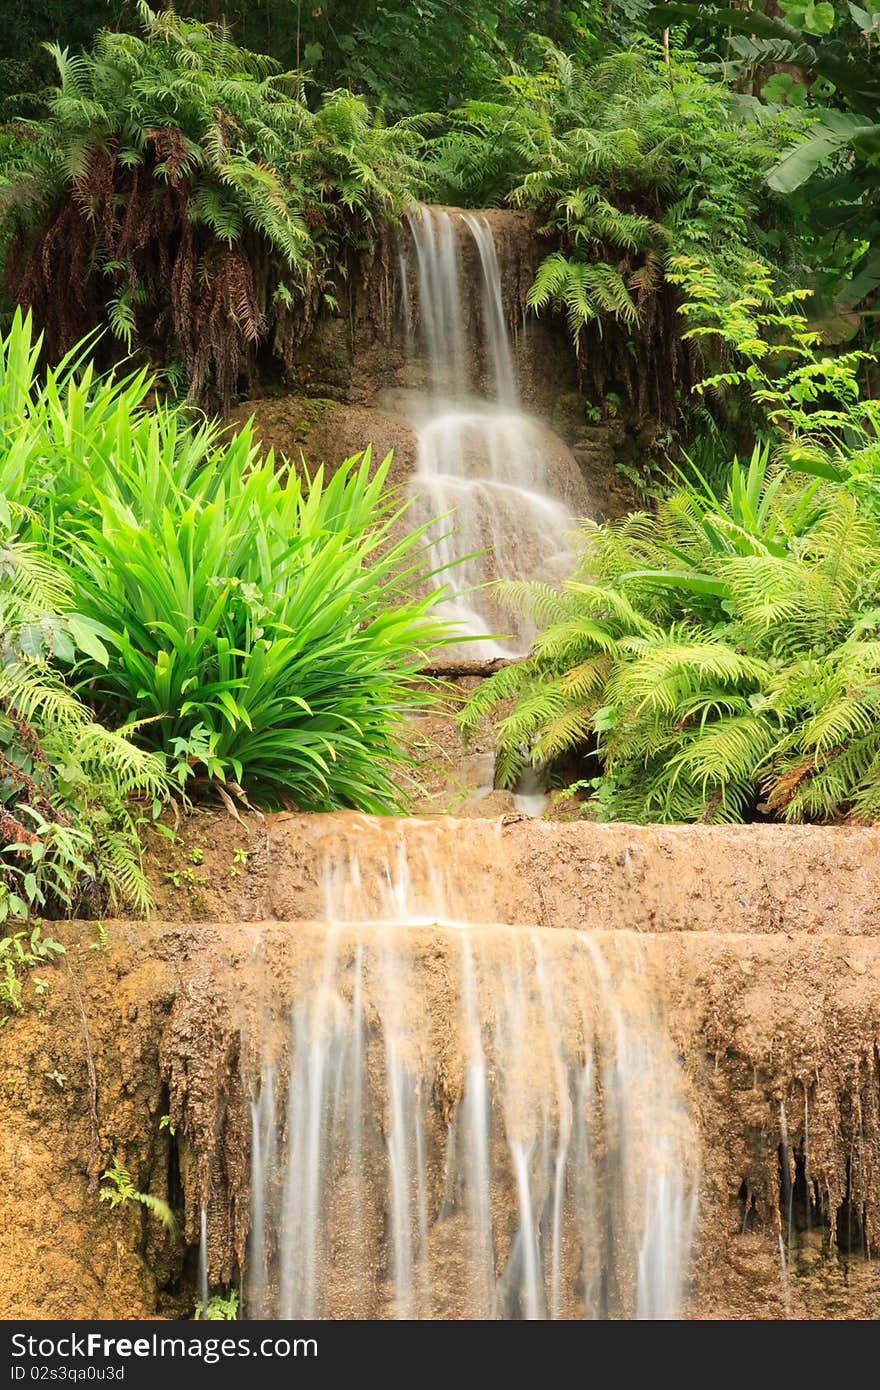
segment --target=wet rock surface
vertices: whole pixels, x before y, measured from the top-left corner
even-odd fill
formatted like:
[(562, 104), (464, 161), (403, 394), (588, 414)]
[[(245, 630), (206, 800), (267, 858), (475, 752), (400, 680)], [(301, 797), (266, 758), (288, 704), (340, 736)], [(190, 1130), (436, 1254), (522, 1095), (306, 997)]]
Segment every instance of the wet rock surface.
[[(2, 1030), (3, 1084), (0, 1094), (0, 1175), (7, 1195), (0, 1224), (4, 1317), (130, 1317), (187, 1313), (192, 1303), (200, 1205), (207, 1197), (213, 1282), (237, 1278), (247, 1226), (248, 1079), (256, 1075), (260, 1009), (282, 1019), (319, 928), (299, 926), (296, 919), (323, 915), (322, 867), (334, 837), (356, 842), (365, 861), (400, 834), (424, 837), (422, 864), (438, 854), (452, 877), (466, 875), (473, 919), (491, 923), (500, 910), (510, 921), (609, 932), (649, 979), (681, 1061), (689, 1109), (700, 1135), (700, 1200), (688, 1313), (699, 1317), (875, 1317), (880, 1311), (876, 1251), (880, 1213), (880, 1134), (878, 1130), (880, 987), (877, 874), (880, 831), (870, 829), (638, 827), (467, 820), (351, 824), (355, 818), (281, 817), (241, 824), (205, 813), (182, 825), (181, 863), (202, 846), (208, 921), (183, 921), (185, 883), (181, 882), (177, 921), (107, 924), (107, 949), (98, 949), (94, 924), (59, 925), (54, 932), (69, 947), (67, 961), (46, 971), (51, 986), (39, 1014), (31, 1007)], [(98, 1201), (94, 1178), (114, 1158), (126, 1165), (140, 1189), (170, 1200), (181, 1220), (182, 1246), (132, 1203), (114, 1212)], [(450, 1000), (444, 928), (417, 928), (438, 1035)], [(444, 1075), (456, 1074), (455, 1045), (448, 1039)], [(420, 851), (413, 849), (415, 903), (419, 889)]]

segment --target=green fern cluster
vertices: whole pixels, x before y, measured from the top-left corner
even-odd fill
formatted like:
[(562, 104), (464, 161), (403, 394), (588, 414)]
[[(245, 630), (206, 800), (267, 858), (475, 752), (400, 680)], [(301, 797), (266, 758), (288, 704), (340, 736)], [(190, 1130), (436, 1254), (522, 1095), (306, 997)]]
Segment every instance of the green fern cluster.
[(422, 119), (409, 118), (390, 128), (375, 118), (364, 100), (344, 90), (327, 93), (316, 106), (308, 104), (301, 74), (281, 72), (273, 59), (238, 48), (226, 27), (183, 18), (170, 9), (157, 13), (141, 2), (142, 35), (102, 30), (89, 51), (75, 54), (51, 45), (59, 76), (44, 120), (20, 124), (17, 141), (0, 167), (0, 233), (12, 242), (7, 261), (7, 284), (16, 301), (34, 310), (55, 359), (93, 328), (106, 325), (124, 349), (161, 343), (164, 359), (182, 363), (192, 397), (229, 396), (255, 345), (268, 336), (276, 349), (310, 319), (322, 297), (331, 300), (345, 245), (357, 245), (377, 217), (397, 214), (421, 188)]
[[(725, 496), (685, 485), (661, 502), (655, 515), (636, 513), (615, 524), (587, 527), (579, 570), (558, 590), (532, 585), (507, 586), (507, 598), (543, 626), (529, 659), (498, 672), (479, 689), (463, 715), (466, 727), (510, 699), (513, 707), (499, 722), (500, 772), (509, 784), (525, 761), (543, 766), (573, 751), (599, 758), (595, 808), (601, 816), (640, 821), (738, 821), (759, 814), (794, 820), (830, 820), (846, 815), (870, 818), (880, 815), (880, 524), (877, 513), (860, 502), (849, 482), (797, 476), (759, 446), (746, 469), (735, 463)], [(858, 458), (860, 479), (880, 480), (880, 450), (868, 445)]]
[(73, 611), (69, 576), (40, 549), (10, 533), (0, 523), (0, 914), (24, 918), (31, 912), (76, 905), (94, 880), (113, 905), (147, 911), (150, 897), (141, 864), (137, 806), (164, 801), (169, 787), (162, 760), (131, 742), (133, 730), (112, 731), (96, 721), (75, 693), (64, 684), (53, 661), (59, 657), (70, 661), (102, 647), (91, 620)]

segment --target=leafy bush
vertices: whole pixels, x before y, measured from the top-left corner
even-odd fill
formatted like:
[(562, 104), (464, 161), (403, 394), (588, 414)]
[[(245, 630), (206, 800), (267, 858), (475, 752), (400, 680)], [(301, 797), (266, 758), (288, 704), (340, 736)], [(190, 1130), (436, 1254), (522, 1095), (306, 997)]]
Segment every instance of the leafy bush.
[(137, 824), (140, 814), (132, 797), (158, 803), (169, 791), (162, 760), (136, 747), (124, 734), (107, 729), (92, 718), (86, 706), (62, 683), (52, 660), (72, 661), (85, 648), (102, 651), (89, 620), (72, 610), (71, 587), (62, 569), (35, 546), (9, 535), (9, 514), (0, 523), (5, 532), (0, 550), (0, 919), (27, 917), (30, 912), (75, 905), (95, 878), (114, 903), (146, 908), (149, 896), (141, 869)]
[(860, 369), (871, 355), (859, 349), (834, 353), (823, 350), (821, 334), (809, 323), (802, 306), (812, 292), (800, 289), (778, 294), (769, 268), (757, 260), (743, 267), (740, 285), (733, 293), (715, 272), (692, 257), (672, 257), (667, 277), (685, 292), (679, 313), (689, 326), (683, 335), (685, 341), (696, 338), (709, 344), (709, 352), (724, 369), (694, 385), (696, 393), (728, 394), (734, 387), (741, 401), (750, 402), (757, 420), (765, 423), (790, 464), (839, 481), (854, 444), (874, 437), (880, 420), (878, 402), (861, 399)]
[(407, 598), (403, 586), (419, 575), (419, 532), (392, 541), (391, 530), (405, 508), (384, 495), (390, 458), (373, 469), (369, 452), (342, 465), (328, 481), (320, 472), (304, 487), (289, 466), (257, 461), (247, 433), (231, 443), (216, 442), (211, 464), (193, 477), (178, 469), (172, 485), (157, 491), (137, 455), (120, 473), (120, 486), (98, 476), (88, 502), (94, 518), (71, 531), (71, 575), (80, 608), (94, 623), (111, 656), (107, 666), (86, 659), (79, 665), (95, 706), (144, 723), (138, 737), (171, 756), (182, 777), (199, 770), (202, 778), (244, 789), (262, 803), (329, 809), (343, 804), (381, 811), (400, 802), (394, 778), (404, 756), (394, 736), (405, 707), (418, 702), (415, 679), (426, 649), (442, 639), (443, 631), (428, 615), (433, 600)]
[(872, 0), (862, 6), (787, 0), (780, 15), (723, 6), (672, 3), (655, 7), (651, 18), (660, 25), (682, 17), (702, 33), (713, 37), (726, 77), (749, 87), (769, 71), (774, 74), (763, 84), (762, 97), (771, 107), (783, 91), (806, 109), (801, 136), (787, 148), (766, 175), (768, 185), (788, 198), (809, 228), (814, 249), (811, 258), (815, 284), (825, 311), (873, 305), (880, 282), (880, 197), (876, 172), (880, 134), (880, 89), (876, 53), (877, 38), (880, 33), (880, 6)]
[(524, 587), (518, 595), (545, 626), (529, 659), (494, 676), (475, 696), (466, 714), (468, 723), (511, 694), (517, 697), (513, 711), (498, 724), (504, 775), (510, 780), (526, 756), (540, 764), (595, 741), (603, 772), (594, 785), (601, 814), (633, 820), (740, 820), (761, 812), (791, 819), (830, 819), (846, 813), (880, 815), (880, 609), (876, 605), (876, 578), (880, 564), (880, 526), (863, 512), (844, 484), (797, 481), (784, 469), (769, 468), (764, 450), (756, 452), (747, 471), (735, 465), (727, 496), (719, 499), (684, 487), (665, 499), (654, 516), (637, 513), (611, 526), (589, 528), (578, 573), (557, 592)]
[(435, 596), (411, 597), (427, 578), (421, 532), (406, 532), (400, 523), (407, 504), (386, 492), (389, 459), (374, 468), (369, 454), (345, 462), (330, 479), (300, 480), (290, 465), (259, 459), (249, 428), (230, 438), (213, 422), (190, 423), (179, 406), (146, 407), (151, 385), (143, 373), (124, 381), (94, 380), (91, 370), (67, 363), (38, 383), (32, 375), (39, 347), (31, 341), (29, 323), (18, 317), (0, 359), (0, 422), (4, 420), (9, 453), (0, 462), (0, 487), (7, 486), (23, 532), (40, 545), (64, 550), (64, 578), (79, 617), (75, 671), (82, 693), (99, 717), (131, 731), (138, 745), (162, 755), (186, 792), (210, 782), (270, 805), (381, 810), (399, 805), (407, 757), (397, 737), (405, 712), (425, 701), (417, 676), (427, 649), (443, 642), (447, 630), (430, 615)]
[(90, 52), (72, 55), (54, 46), (59, 79), (45, 120), (17, 125), (26, 142), (0, 169), (1, 207), (15, 240), (7, 262), (7, 289), (17, 302), (32, 309), (46, 334), (47, 353), (55, 361), (95, 326), (108, 324), (119, 351), (136, 345), (182, 367), (192, 398), (230, 398), (255, 346), (268, 335), (281, 356), (305, 335), (323, 295), (332, 297), (332, 274), (345, 242), (355, 242), (377, 215), (393, 213), (412, 197), (420, 175), (418, 121), (389, 128), (374, 121), (364, 101), (343, 90), (329, 93), (314, 111), (306, 104), (300, 77), (279, 72), (271, 59), (237, 48), (225, 27), (196, 22), (140, 5), (144, 37), (109, 31), (99, 33)]

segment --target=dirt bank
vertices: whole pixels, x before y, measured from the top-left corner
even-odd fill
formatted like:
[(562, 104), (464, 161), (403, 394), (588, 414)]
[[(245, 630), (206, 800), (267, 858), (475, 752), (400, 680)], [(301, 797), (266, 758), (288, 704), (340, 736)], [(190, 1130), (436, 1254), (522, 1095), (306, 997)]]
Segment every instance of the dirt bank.
[(374, 819), (355, 814), (246, 816), (238, 823), (223, 813), (200, 812), (181, 823), (177, 845), (155, 836), (152, 874), (160, 916), (167, 918), (322, 920), (326, 907), (322, 873), (326, 860), (351, 842), (361, 859), (366, 883), (400, 842), (408, 845), (414, 874), (427, 880), (431, 863), (442, 863), (449, 913), (473, 921), (492, 921), (597, 930), (672, 931), (865, 935), (880, 931), (880, 829), (766, 826), (642, 826), (534, 820), (512, 813), (497, 820), (440, 818)]

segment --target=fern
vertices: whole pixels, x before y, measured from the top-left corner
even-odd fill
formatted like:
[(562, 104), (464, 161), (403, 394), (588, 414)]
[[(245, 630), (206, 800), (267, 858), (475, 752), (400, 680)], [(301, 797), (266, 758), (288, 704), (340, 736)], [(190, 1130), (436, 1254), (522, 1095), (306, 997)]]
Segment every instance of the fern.
[(631, 325), (638, 319), (637, 309), (620, 274), (610, 264), (583, 263), (571, 260), (560, 252), (554, 252), (542, 262), (527, 298), (529, 306), (538, 311), (550, 305), (564, 310), (572, 337), (578, 343), (583, 328), (606, 314)]
[[(333, 270), (382, 217), (396, 218), (424, 189), (423, 125), (415, 120), (388, 127), (358, 95), (338, 90), (310, 103), (299, 75), (281, 73), (273, 60), (238, 48), (225, 24), (207, 24), (140, 6), (141, 34), (101, 31), (88, 52), (76, 55), (51, 46), (58, 76), (44, 119), (26, 124), (0, 175), (0, 225), (17, 250), (9, 286), (15, 298), (39, 317), (49, 358), (57, 361), (87, 332), (106, 325), (128, 352), (147, 342), (183, 365), (192, 399), (228, 402), (258, 344), (268, 337), (279, 355), (288, 358), (333, 290)], [(280, 283), (289, 287), (295, 302), (288, 306), (274, 294)]]
[[(140, 799), (159, 805), (170, 791), (163, 759), (136, 746), (131, 740), (132, 728), (114, 732), (102, 726), (61, 678), (55, 662), (73, 663), (84, 652), (106, 661), (106, 653), (93, 625), (71, 610), (70, 577), (34, 542), (23, 541), (0, 526), (0, 805), (4, 835), (0, 848), (0, 886), (16, 898), (15, 909), (20, 915), (47, 905), (72, 911), (90, 884), (95, 882), (113, 905), (145, 912), (151, 903), (141, 863), (136, 809)], [(18, 320), (0, 354), (0, 371), (28, 358), (29, 326)], [(19, 846), (24, 845), (30, 862), (22, 871)], [(27, 432), (23, 415), (16, 436), (21, 441)], [(8, 501), (0, 501), (0, 510), (17, 511)], [(16, 393), (24, 381), (19, 374), (15, 383)]]
[[(777, 113), (759, 125), (724, 84), (709, 81), (689, 56), (662, 59), (656, 46), (643, 39), (641, 45), (587, 67), (544, 40), (534, 46), (539, 61), (529, 70), (518, 68), (502, 84), (506, 100), (471, 102), (450, 115), (450, 129), (427, 144), (436, 199), (466, 205), (506, 202), (536, 211), (558, 245), (539, 267), (527, 301), (536, 310), (563, 314), (579, 352), (608, 323), (625, 342), (617, 374), (623, 382), (631, 378), (634, 354), (640, 368), (641, 410), (650, 367), (638, 359), (665, 347), (656, 340), (672, 319), (665, 265), (679, 256), (697, 256), (714, 270), (727, 298), (735, 296), (744, 271), (766, 238), (766, 228), (784, 222), (785, 214), (762, 179), (777, 157), (776, 139), (787, 119)], [(672, 373), (687, 361), (665, 344)], [(666, 313), (659, 312), (656, 300), (665, 294)], [(675, 383), (664, 383), (667, 398)]]
[(127, 1169), (116, 1160), (106, 1169), (102, 1176), (102, 1185), (99, 1189), (99, 1201), (108, 1202), (112, 1211), (131, 1202), (141, 1205), (162, 1224), (171, 1235), (177, 1231), (177, 1221), (167, 1202), (150, 1194), (137, 1190)]
[(789, 820), (880, 816), (880, 614), (875, 599), (880, 563), (880, 517), (867, 481), (868, 452), (859, 454), (860, 473), (849, 482), (803, 479), (772, 460), (770, 450), (760, 445), (746, 467), (737, 464), (721, 497), (704, 484), (682, 487), (662, 500), (654, 517), (639, 513), (609, 526), (588, 525), (578, 571), (557, 590), (506, 586), (504, 596), (544, 623), (530, 656), (484, 681), (462, 716), (466, 727), (498, 708), (499, 775), (510, 783), (527, 761), (538, 767), (576, 753), (597, 755), (603, 774), (594, 782), (596, 815), (637, 820), (735, 821), (759, 812)]

